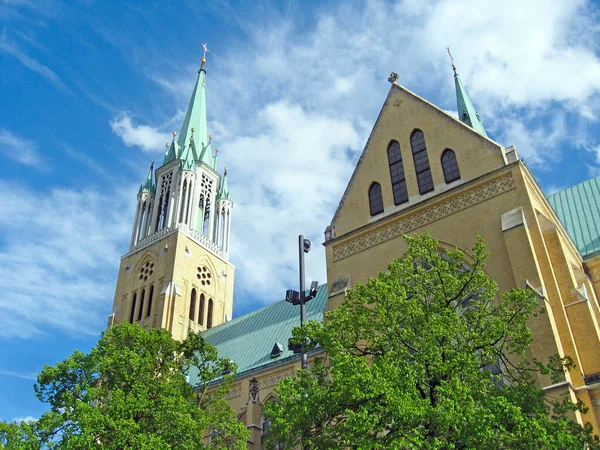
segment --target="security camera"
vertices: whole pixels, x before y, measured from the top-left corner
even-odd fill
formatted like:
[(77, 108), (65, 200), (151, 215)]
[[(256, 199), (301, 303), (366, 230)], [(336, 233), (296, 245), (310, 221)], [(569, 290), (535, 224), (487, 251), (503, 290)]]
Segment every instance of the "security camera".
[(309, 293), (310, 298), (315, 298), (317, 293), (318, 283), (318, 281), (312, 281), (311, 284), (310, 288)]
[(304, 239), (303, 242), (303, 249), (304, 253), (308, 253), (311, 249), (311, 243), (308, 239)]

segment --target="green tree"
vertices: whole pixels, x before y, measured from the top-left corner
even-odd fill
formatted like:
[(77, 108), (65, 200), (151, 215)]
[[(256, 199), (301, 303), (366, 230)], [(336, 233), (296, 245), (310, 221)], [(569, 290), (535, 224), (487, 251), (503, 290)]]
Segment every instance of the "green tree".
[[(223, 397), (228, 390), (233, 375), (222, 375), (226, 369), (234, 369), (231, 362), (218, 358), (216, 350), (197, 335), (191, 335), (183, 342), (178, 342), (165, 330), (145, 330), (137, 325), (122, 324), (105, 331), (94, 349), (88, 354), (76, 351), (67, 359), (52, 367), (44, 367), (34, 388), (39, 399), (50, 404), (51, 409), (32, 424), (3, 424), (0, 428), (0, 440), (6, 448), (24, 449), (43, 448), (70, 449), (196, 449), (215, 448), (246, 449), (248, 434), (245, 426), (238, 421), (234, 412)], [(223, 376), (223, 380), (215, 392), (209, 391), (209, 382)], [(213, 438), (207, 446), (203, 445), (203, 439), (211, 429)], [(199, 380), (194, 387), (188, 382), (188, 374)]]
[(299, 370), (296, 378), (283, 380), (276, 389), (279, 399), (266, 405), (266, 415), (270, 422), (270, 447), (321, 449), (567, 449), (600, 448), (589, 424), (582, 428), (574, 419), (576, 411), (584, 408), (565, 399), (548, 398), (532, 381), (536, 370), (556, 381), (573, 365), (569, 359), (554, 358), (544, 364), (526, 359), (525, 354), (533, 339), (527, 324), (530, 318), (543, 312), (538, 298), (531, 290), (515, 289), (499, 297), (497, 285), (483, 272), (487, 254), (480, 238), (473, 249), (472, 260), (459, 251), (438, 252), (438, 242), (426, 235), (404, 236), (408, 247), (403, 257), (390, 263), (387, 271), (348, 292), (343, 305), (327, 314), (324, 323), (313, 322), (294, 330), (294, 339), (310, 348), (318, 345), (324, 352), (308, 371)]

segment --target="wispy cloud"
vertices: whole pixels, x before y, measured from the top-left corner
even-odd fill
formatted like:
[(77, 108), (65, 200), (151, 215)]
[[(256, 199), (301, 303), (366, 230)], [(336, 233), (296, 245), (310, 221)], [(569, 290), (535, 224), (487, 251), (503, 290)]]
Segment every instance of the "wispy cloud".
[(7, 36), (6, 28), (5, 26), (0, 42), (0, 51), (1, 51), (14, 57), (24, 66), (37, 73), (48, 80), (63, 92), (72, 94), (73, 92), (67, 87), (56, 73), (48, 67), (28, 55), (23, 51), (20, 48), (16, 42), (10, 40)]
[(4, 129), (0, 129), (0, 151), (4, 156), (21, 164), (38, 168), (41, 168), (43, 160), (37, 150), (37, 145), (34, 141), (22, 138), (9, 131)]
[(44, 194), (0, 180), (0, 190), (12, 193), (0, 203), (0, 232), (3, 237), (3, 245), (0, 251), (0, 283), (4, 287), (0, 297), (0, 337), (28, 338), (55, 330), (72, 333), (92, 335), (98, 333), (105, 325), (104, 319), (111, 307), (117, 265), (130, 231), (132, 211), (136, 189), (105, 191), (101, 193), (94, 190), (51, 189)]
[(29, 380), (37, 380), (37, 375), (33, 373), (30, 374), (24, 373), (8, 370), (0, 369), (0, 376), (6, 376), (19, 378)]
[(85, 166), (103, 177), (113, 179), (113, 175), (92, 158), (86, 154), (82, 152), (77, 150), (71, 146), (67, 144), (63, 144), (62, 148), (68, 156), (84, 165)]

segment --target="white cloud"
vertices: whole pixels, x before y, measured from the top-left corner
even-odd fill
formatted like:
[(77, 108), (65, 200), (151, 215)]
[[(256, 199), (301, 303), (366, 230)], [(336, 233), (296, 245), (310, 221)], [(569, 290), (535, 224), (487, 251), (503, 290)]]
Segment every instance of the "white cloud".
[(6, 157), (24, 165), (35, 167), (41, 167), (42, 160), (37, 150), (37, 146), (35, 142), (31, 140), (24, 139), (5, 129), (0, 129), (0, 152)]
[(313, 251), (307, 258), (307, 275), (324, 283), (325, 265), (324, 251), (320, 244), (323, 238), (324, 225), (330, 221), (332, 212), (340, 199), (354, 164), (360, 144), (359, 135), (350, 122), (318, 114), (309, 114), (299, 106), (278, 102), (267, 106), (257, 114), (257, 125), (263, 132), (255, 136), (239, 136), (223, 143), (227, 151), (230, 187), (234, 196), (235, 206), (233, 218), (232, 257), (237, 268), (240, 289), (270, 302), (281, 298), (285, 290), (297, 284), (297, 235), (304, 234), (314, 242)]
[(171, 142), (172, 138), (169, 133), (157, 131), (157, 129), (147, 125), (139, 125), (135, 124), (130, 116), (128, 112), (122, 112), (110, 122), (112, 131), (120, 137), (127, 146), (136, 146), (147, 152), (154, 152), (164, 150), (166, 142)]
[(108, 316), (112, 302), (117, 264), (126, 244), (126, 238), (130, 231), (134, 192), (116, 191), (100, 193), (90, 189), (79, 191), (55, 188), (41, 193), (0, 181), (0, 190), (12, 193), (0, 203), (0, 232), (4, 238), (0, 252), (0, 283), (3, 287), (0, 297), (0, 337), (26, 338), (46, 333), (51, 329), (74, 333), (97, 334), (105, 325), (104, 318)]
[(31, 416), (26, 416), (24, 417), (16, 417), (11, 420), (11, 422), (19, 423), (24, 422), (28, 423), (35, 422), (39, 419), (36, 418)]

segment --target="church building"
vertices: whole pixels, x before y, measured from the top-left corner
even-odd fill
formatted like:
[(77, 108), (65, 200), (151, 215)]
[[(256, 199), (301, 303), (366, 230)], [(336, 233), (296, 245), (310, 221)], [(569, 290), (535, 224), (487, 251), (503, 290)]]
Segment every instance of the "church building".
[[(307, 303), (307, 320), (323, 320), (324, 313), (342, 304), (346, 290), (386, 270), (388, 263), (406, 250), (402, 234), (429, 232), (443, 248), (459, 248), (467, 254), (481, 234), (490, 254), (486, 269), (502, 293), (516, 287), (531, 289), (546, 306), (546, 313), (530, 320), (534, 341), (529, 355), (543, 361), (553, 354), (572, 357), (577, 367), (556, 384), (540, 373), (535, 381), (549, 394), (567, 394), (573, 401), (582, 400), (589, 408), (588, 414), (576, 416), (581, 423), (588, 422), (600, 433), (600, 176), (547, 196), (513, 146), (505, 147), (489, 138), (453, 64), (458, 110), (458, 119), (399, 84), (395, 73), (387, 80), (392, 84), (358, 162), (330, 223), (323, 224), (328, 284), (319, 287), (314, 299)], [(294, 375), (301, 358), (287, 347), (292, 328), (300, 324), (298, 308), (284, 300), (232, 320), (234, 267), (229, 260), (231, 217), (234, 203), (227, 185), (227, 171), (221, 174), (216, 171), (218, 148), (213, 149), (207, 127), (204, 57), (180, 133), (168, 144), (162, 165), (155, 169), (151, 166), (146, 181), (140, 186), (129, 251), (121, 259), (113, 309), (107, 326), (125, 321), (137, 322), (144, 328), (165, 328), (178, 340), (199, 331), (221, 356), (233, 360), (239, 369), (227, 399), (252, 433), (248, 449), (259, 449), (268, 426), (260, 407), (274, 397), (274, 388), (281, 379)]]

